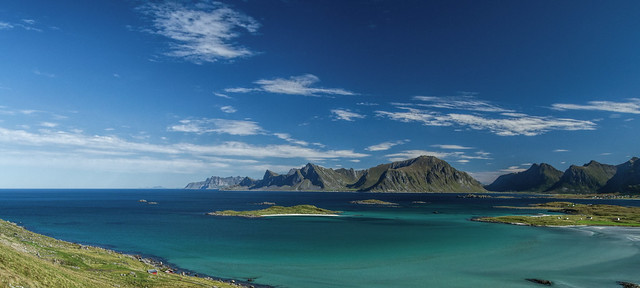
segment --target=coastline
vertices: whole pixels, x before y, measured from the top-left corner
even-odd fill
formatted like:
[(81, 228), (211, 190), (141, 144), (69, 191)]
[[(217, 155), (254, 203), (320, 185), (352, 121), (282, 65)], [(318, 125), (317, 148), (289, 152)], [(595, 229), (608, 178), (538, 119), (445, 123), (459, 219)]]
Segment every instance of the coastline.
[[(176, 265), (167, 262), (164, 258), (151, 255), (143, 255), (126, 253), (94, 244), (83, 244), (58, 239), (34, 232), (21, 226), (16, 223), (0, 219), (0, 255), (5, 261), (0, 262), (0, 268), (6, 272), (0, 273), (0, 282), (11, 287), (46, 287), (71, 281), (75, 284), (68, 287), (118, 287), (137, 287), (141, 285), (151, 287), (196, 287), (257, 288), (272, 288), (272, 286), (252, 283), (251, 279), (249, 281), (216, 277), (181, 268)], [(35, 279), (30, 271), (38, 271), (39, 275)]]
[(334, 214), (305, 214), (293, 213), (291, 214), (278, 214), (262, 215), (257, 217), (301, 217), (299, 216), (305, 217), (309, 216), (310, 217), (338, 217), (342, 215)]

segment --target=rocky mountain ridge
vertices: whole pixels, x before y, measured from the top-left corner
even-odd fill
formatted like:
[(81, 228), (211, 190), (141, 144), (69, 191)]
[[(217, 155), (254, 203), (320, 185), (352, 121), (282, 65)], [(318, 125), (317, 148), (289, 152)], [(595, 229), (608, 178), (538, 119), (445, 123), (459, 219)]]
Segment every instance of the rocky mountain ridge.
[(500, 192), (538, 192), (575, 194), (596, 193), (612, 193), (635, 194), (640, 193), (640, 161), (636, 156), (628, 161), (616, 166), (607, 164), (603, 164), (593, 160), (582, 166), (572, 165), (562, 173), (547, 163), (535, 164), (525, 171), (503, 175), (497, 178), (492, 184), (485, 186), (486, 190)]
[(286, 191), (290, 190), (297, 191), (352, 191), (375, 192), (485, 192), (481, 184), (466, 173), (457, 170), (444, 161), (432, 156), (421, 156), (417, 158), (379, 165), (365, 170), (343, 169), (335, 169), (326, 168), (310, 163), (299, 169), (292, 169), (286, 174), (281, 175), (271, 171), (267, 170), (261, 180), (246, 178), (237, 185), (225, 188), (229, 190), (271, 190)]
[(208, 178), (204, 181), (194, 182), (187, 184), (184, 189), (219, 189), (239, 184), (245, 177), (238, 176), (234, 177), (223, 177), (213, 176)]

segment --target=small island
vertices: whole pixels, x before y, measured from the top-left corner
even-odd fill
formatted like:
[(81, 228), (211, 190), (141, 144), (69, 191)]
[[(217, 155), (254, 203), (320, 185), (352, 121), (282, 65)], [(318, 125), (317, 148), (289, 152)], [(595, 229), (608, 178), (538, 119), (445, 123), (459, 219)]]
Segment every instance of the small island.
[(282, 206), (272, 206), (266, 209), (246, 211), (239, 211), (229, 210), (206, 213), (207, 215), (218, 216), (234, 216), (251, 218), (273, 216), (337, 216), (342, 212), (329, 210), (310, 205), (297, 205), (288, 207)]
[(351, 201), (349, 202), (353, 204), (368, 205), (381, 205), (394, 206), (398, 206), (398, 204), (396, 203), (390, 202), (374, 199), (368, 199), (366, 200), (361, 200)]
[(539, 226), (617, 226), (640, 227), (640, 207), (629, 207), (613, 205), (607, 205), (577, 204), (569, 202), (550, 202), (541, 204), (532, 204), (526, 207), (517, 207), (499, 206), (498, 208), (545, 210), (563, 214), (551, 215), (544, 214), (540, 215), (522, 215), (473, 218), (474, 221), (520, 225)]

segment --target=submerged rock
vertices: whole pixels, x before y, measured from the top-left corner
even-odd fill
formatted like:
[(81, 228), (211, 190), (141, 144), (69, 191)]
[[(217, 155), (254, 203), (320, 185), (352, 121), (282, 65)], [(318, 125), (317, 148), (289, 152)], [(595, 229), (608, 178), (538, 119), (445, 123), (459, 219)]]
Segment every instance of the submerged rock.
[(543, 285), (550, 286), (553, 284), (550, 280), (539, 279), (531, 278), (527, 278), (526, 280), (531, 282)]

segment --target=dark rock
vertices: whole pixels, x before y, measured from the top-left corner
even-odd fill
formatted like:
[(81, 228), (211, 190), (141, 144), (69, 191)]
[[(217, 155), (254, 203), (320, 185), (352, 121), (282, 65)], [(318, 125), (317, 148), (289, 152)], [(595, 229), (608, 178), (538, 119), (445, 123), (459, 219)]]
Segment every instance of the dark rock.
[(550, 286), (553, 284), (551, 281), (542, 279), (528, 278), (526, 280), (531, 282), (543, 285)]
[(621, 281), (617, 281), (616, 283), (621, 286), (625, 288), (640, 288), (640, 285), (628, 282)]

